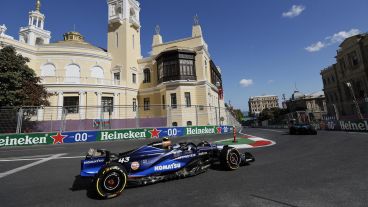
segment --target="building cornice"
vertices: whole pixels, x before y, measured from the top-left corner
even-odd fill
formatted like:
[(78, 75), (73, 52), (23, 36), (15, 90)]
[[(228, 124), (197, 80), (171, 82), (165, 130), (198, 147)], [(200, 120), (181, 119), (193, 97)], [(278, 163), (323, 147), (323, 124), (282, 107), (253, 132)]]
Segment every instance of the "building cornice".
[[(80, 88), (85, 87), (90, 88), (107, 89), (113, 89), (124, 90), (129, 91), (138, 92), (138, 89), (131, 88), (123, 86), (104, 85), (87, 84), (40, 84), (46, 87), (52, 91), (52, 87), (59, 88), (63, 87), (68, 88), (73, 88), (77, 91), (80, 91)], [(61, 90), (57, 90), (55, 91), (59, 91)], [(86, 89), (85, 91), (87, 91)], [(92, 89), (91, 91), (93, 91)]]
[(155, 92), (159, 92), (162, 90), (172, 86), (208, 86), (213, 90), (217, 92), (217, 87), (207, 81), (184, 81), (180, 80), (178, 81), (172, 81), (161, 83), (155, 87), (150, 88), (146, 89), (141, 89), (139, 90), (139, 94), (142, 95), (150, 94)]

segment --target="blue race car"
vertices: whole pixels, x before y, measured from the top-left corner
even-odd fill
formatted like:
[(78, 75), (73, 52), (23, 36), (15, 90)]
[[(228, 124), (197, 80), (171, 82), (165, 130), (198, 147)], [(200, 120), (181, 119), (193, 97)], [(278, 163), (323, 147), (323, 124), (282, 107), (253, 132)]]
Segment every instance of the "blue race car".
[(117, 154), (104, 150), (98, 150), (90, 149), (85, 159), (81, 161), (81, 169), (80, 176), (93, 178), (94, 188), (98, 197), (107, 199), (115, 197), (122, 193), (126, 186), (142, 185), (155, 183), (160, 181), (197, 175), (204, 172), (214, 164), (218, 164), (228, 170), (235, 170), (240, 167), (256, 160), (250, 153), (240, 153), (237, 149), (227, 146), (220, 146), (203, 141), (197, 145), (190, 142), (172, 145), (170, 140), (166, 138), (161, 142), (155, 142), (127, 152)]

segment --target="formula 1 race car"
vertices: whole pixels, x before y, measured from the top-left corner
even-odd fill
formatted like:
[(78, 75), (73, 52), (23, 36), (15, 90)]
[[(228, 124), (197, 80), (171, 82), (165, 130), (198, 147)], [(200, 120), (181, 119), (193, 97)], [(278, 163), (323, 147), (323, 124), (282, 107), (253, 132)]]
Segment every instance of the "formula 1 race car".
[(92, 177), (94, 188), (98, 197), (107, 199), (118, 196), (124, 189), (126, 185), (131, 186), (151, 184), (161, 181), (194, 176), (204, 172), (214, 164), (218, 164), (225, 169), (230, 170), (235, 170), (240, 167), (256, 160), (249, 152), (241, 153), (236, 149), (228, 146), (220, 146), (203, 141), (197, 145), (191, 142), (172, 145), (170, 140), (165, 139), (161, 142), (155, 142), (127, 152), (116, 154), (110, 152), (106, 150), (98, 150), (90, 149), (85, 159), (81, 161), (81, 177)]
[(301, 134), (306, 134), (317, 135), (317, 131), (312, 125), (308, 124), (292, 124), (289, 128), (289, 133), (290, 135)]

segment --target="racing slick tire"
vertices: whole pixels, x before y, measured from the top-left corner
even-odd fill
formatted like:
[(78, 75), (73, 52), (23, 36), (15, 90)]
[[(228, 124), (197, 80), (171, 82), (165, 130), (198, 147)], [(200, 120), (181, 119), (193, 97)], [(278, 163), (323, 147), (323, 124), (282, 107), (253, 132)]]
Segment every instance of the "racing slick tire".
[(241, 161), (241, 157), (240, 153), (237, 149), (232, 147), (224, 146), (225, 147), (221, 150), (220, 157), (220, 162), (222, 167), (227, 170), (235, 170), (239, 168), (240, 166)]
[(100, 171), (96, 177), (94, 184), (96, 192), (98, 197), (104, 199), (108, 199), (116, 197), (120, 195), (126, 186), (127, 182), (127, 175), (126, 171), (123, 166), (117, 163), (112, 163), (103, 167)]

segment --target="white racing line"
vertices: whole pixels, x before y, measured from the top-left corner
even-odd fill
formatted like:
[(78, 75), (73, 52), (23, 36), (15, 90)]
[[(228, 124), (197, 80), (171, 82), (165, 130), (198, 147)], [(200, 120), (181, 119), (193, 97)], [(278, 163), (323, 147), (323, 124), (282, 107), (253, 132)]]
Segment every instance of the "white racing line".
[(0, 174), (0, 179), (13, 174), (41, 164), (52, 160), (69, 159), (78, 159), (86, 157), (84, 156), (64, 156), (68, 154), (67, 153), (64, 153), (60, 154), (55, 154), (37, 155), (25, 157), (16, 157), (4, 158), (0, 158), (0, 163), (3, 162), (10, 162), (29, 161), (37, 161), (14, 169), (1, 173)]
[[(0, 158), (0, 162), (8, 162), (25, 161), (33, 161), (45, 159), (45, 156), (51, 156), (49, 155), (38, 155), (34, 156), (24, 157), (4, 158)], [(61, 156), (53, 159), (53, 160), (66, 159), (78, 159), (86, 157), (84, 156), (71, 156), (69, 157)], [(61, 155), (65, 155), (67, 154), (63, 154)]]
[(274, 132), (283, 133), (285, 132), (283, 131), (270, 129), (265, 129), (259, 128), (261, 130)]
[[(56, 159), (67, 154), (64, 153), (62, 154), (56, 154), (49, 157), (43, 158), (29, 158), (32, 159), (38, 159), (38, 161), (22, 166), (2, 173), (0, 173), (0, 179), (13, 174), (27, 169), (32, 167), (46, 162), (51, 160)], [(12, 159), (13, 161), (17, 161), (17, 159)], [(24, 158), (20, 158), (23, 159), (24, 161)], [(33, 157), (35, 157), (34, 155)]]

